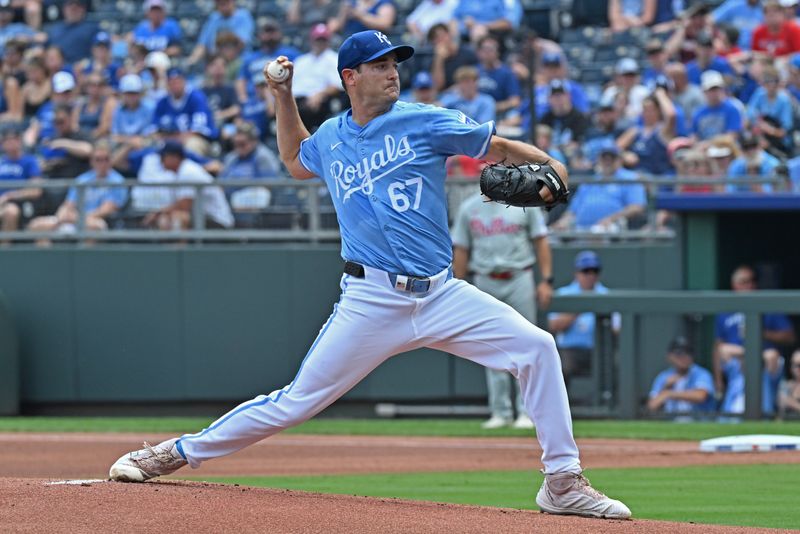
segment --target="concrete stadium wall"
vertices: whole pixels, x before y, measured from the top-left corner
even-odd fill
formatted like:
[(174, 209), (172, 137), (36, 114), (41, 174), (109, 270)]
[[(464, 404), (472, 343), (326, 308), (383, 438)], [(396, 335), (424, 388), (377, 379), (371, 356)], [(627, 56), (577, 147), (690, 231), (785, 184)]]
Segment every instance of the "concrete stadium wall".
[[(338, 245), (243, 245), (239, 246), (104, 246), (39, 250), (17, 246), (0, 252), (0, 291), (5, 292), (19, 332), (21, 361), (21, 400), (28, 404), (182, 401), (225, 401), (241, 399), (279, 389), (289, 382), (338, 298), (341, 267)], [(484, 371), (477, 365), (429, 350), (421, 350), (386, 362), (346, 396), (348, 400), (397, 401), (485, 397)], [(644, 246), (621, 246), (600, 250), (605, 266), (604, 279), (608, 286), (624, 288), (678, 289), (682, 283), (682, 263), (678, 244)], [(645, 320), (647, 347), (642, 347), (642, 355), (654, 354), (652, 365), (646, 365), (648, 381), (663, 364), (663, 348), (674, 329), (676, 319)], [(557, 285), (567, 284), (572, 278), (572, 259), (578, 249), (556, 248), (554, 257)]]

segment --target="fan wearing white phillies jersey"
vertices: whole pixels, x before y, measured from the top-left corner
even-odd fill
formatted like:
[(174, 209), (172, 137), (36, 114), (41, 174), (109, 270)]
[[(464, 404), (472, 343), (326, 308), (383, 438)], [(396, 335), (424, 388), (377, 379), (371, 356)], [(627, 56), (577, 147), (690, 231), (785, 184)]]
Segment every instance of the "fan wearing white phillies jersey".
[[(397, 64), (414, 55), (411, 46), (394, 46), (384, 34), (371, 30), (353, 34), (340, 46), (337, 67), (353, 108), (327, 121), (311, 136), (300, 119), (291, 88), (293, 65), (285, 56), (277, 59), (290, 75), (283, 82), (268, 81), (275, 98), (279, 153), (284, 164), (295, 179), (323, 178), (331, 193), (340, 225), (344, 263), (340, 300), (307, 353), (293, 381), (285, 387), (243, 403), (197, 434), (185, 435), (123, 456), (111, 468), (110, 477), (115, 480), (141, 481), (234, 452), (309, 419), (341, 397), (381, 363), (399, 353), (423, 347), (445, 351), (493, 369), (508, 371), (519, 380), (524, 407), (536, 425), (546, 477), (535, 501), (544, 512), (624, 519), (631, 515), (627, 506), (594, 490), (583, 476), (557, 350), (551, 335), (539, 329), (506, 304), (451, 275), (452, 245), (449, 234), (445, 188), (445, 159), (456, 154), (514, 164), (550, 161), (549, 155), (531, 145), (494, 136), (494, 123), (476, 124), (458, 111), (398, 101), (400, 88)], [(558, 175), (567, 178), (566, 167), (551, 160)], [(553, 198), (544, 186), (541, 193), (545, 201)]]

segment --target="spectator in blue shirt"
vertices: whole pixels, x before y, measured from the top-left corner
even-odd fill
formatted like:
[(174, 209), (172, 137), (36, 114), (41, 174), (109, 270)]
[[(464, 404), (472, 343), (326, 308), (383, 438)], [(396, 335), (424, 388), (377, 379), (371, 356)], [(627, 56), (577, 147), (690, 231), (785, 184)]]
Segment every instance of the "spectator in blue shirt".
[(236, 0), (215, 0), (216, 10), (210, 14), (202, 28), (196, 45), (187, 61), (187, 65), (193, 65), (205, 59), (206, 55), (216, 53), (216, 39), (218, 34), (224, 31), (228, 31), (237, 35), (244, 44), (245, 49), (249, 49), (251, 45), (255, 28), (255, 22), (249, 10), (236, 7)]
[[(599, 232), (607, 232), (626, 227), (629, 220), (644, 213), (647, 202), (646, 188), (638, 182), (637, 174), (621, 167), (620, 151), (615, 144), (610, 143), (600, 149), (599, 159), (593, 183), (586, 183), (579, 185), (569, 204), (567, 211), (554, 223), (553, 228), (559, 230), (575, 227), (580, 230), (595, 230)], [(631, 181), (631, 183), (603, 183), (609, 180)]]
[(522, 16), (522, 6), (519, 0), (460, 0), (454, 12), (453, 28), (454, 33), (468, 38), (473, 43), (477, 43), (480, 38), (491, 32), (496, 35), (507, 35), (519, 28)]
[(478, 66), (479, 76), (479, 88), (481, 92), (490, 95), (495, 101), (495, 109), (497, 116), (502, 118), (507, 112), (517, 109), (521, 101), (521, 93), (518, 79), (510, 67), (503, 63), (500, 57), (500, 43), (496, 37), (488, 35), (478, 41), (477, 55), (480, 62)]
[(725, 0), (720, 6), (713, 10), (711, 17), (715, 25), (722, 24), (727, 24), (735, 27), (740, 30), (740, 34), (738, 42), (739, 47), (743, 50), (751, 50), (752, 33), (763, 21), (763, 12), (760, 0)]
[(254, 78), (253, 83), (256, 88), (254, 96), (250, 97), (244, 102), (241, 103), (241, 113), (239, 118), (235, 120), (237, 127), (240, 123), (245, 122), (253, 125), (257, 131), (258, 138), (261, 143), (266, 143), (271, 137), (274, 139), (270, 127), (275, 113), (268, 85), (264, 76), (261, 74)]
[[(233, 150), (225, 157), (219, 179), (222, 184), (227, 180), (262, 180), (270, 178), (281, 178), (281, 164), (276, 155), (267, 147), (258, 141), (259, 132), (253, 124), (243, 121), (237, 125), (232, 141)], [(261, 185), (252, 186), (230, 186), (225, 188), (225, 192), (234, 213), (234, 217), (238, 226), (253, 227), (258, 220), (260, 211), (285, 199), (286, 194), (292, 195), (297, 190), (293, 188), (268, 188)]]
[(607, 14), (611, 30), (615, 32), (624, 32), (634, 28), (639, 28), (651, 25), (655, 19), (657, 4), (657, 0), (608, 0)]
[(167, 71), (167, 95), (160, 99), (156, 105), (153, 118), (153, 123), (156, 128), (168, 125), (174, 125), (181, 134), (181, 140), (188, 150), (207, 155), (209, 148), (209, 141), (217, 137), (217, 131), (212, 113), (208, 105), (206, 97), (201, 90), (187, 88), (185, 76), (181, 70), (173, 67)]
[(13, 41), (28, 43), (42, 40), (39, 34), (26, 24), (17, 22), (13, 22), (14, 18), (14, 6), (9, 2), (0, 2), (0, 57), (4, 52), (5, 45), (8, 41), (15, 40)]
[[(764, 150), (762, 146), (762, 139), (748, 131), (744, 131), (739, 137), (739, 144), (742, 150), (742, 155), (734, 160), (727, 169), (727, 177), (733, 180), (748, 177), (768, 177), (773, 176), (775, 168), (780, 164), (779, 160)], [(772, 184), (766, 183), (741, 184), (727, 183), (726, 192), (763, 192), (767, 193), (773, 191)]]
[(697, 85), (701, 85), (701, 77), (703, 73), (711, 70), (716, 71), (725, 76), (733, 76), (733, 70), (726, 59), (717, 55), (714, 49), (714, 39), (710, 32), (704, 30), (696, 38), (697, 43), (695, 59), (686, 64), (686, 71), (687, 77), (690, 83)]
[(664, 87), (658, 87), (651, 96), (647, 97), (643, 102), (642, 123), (631, 128), (618, 140), (617, 145), (628, 151), (625, 155), (628, 168), (634, 168), (655, 175), (672, 174), (674, 171), (667, 152), (667, 145), (676, 135), (676, 110)]
[(674, 414), (708, 413), (715, 409), (714, 382), (710, 371), (694, 363), (693, 350), (687, 339), (682, 336), (678, 336), (669, 344), (667, 357), (670, 367), (657, 375), (651, 387), (647, 406), (650, 411)]
[[(549, 313), (548, 318), (548, 330), (555, 335), (556, 342), (562, 361), (562, 369), (568, 386), (571, 376), (590, 376), (592, 352), (595, 346), (595, 334), (596, 318), (594, 313), (586, 312), (582, 313)], [(573, 281), (568, 285), (558, 288), (555, 292), (556, 296), (588, 293), (607, 294), (609, 289), (600, 282), (602, 267), (601, 259), (594, 251), (584, 250), (577, 254), (574, 261), (575, 272)]]
[(412, 84), (411, 93), (401, 99), (406, 101), (427, 104), (433, 104), (438, 105), (438, 93), (435, 88), (432, 76), (426, 71), (419, 71), (414, 77)]
[(541, 118), (550, 108), (549, 104), (550, 82), (557, 79), (562, 81), (566, 90), (570, 96), (573, 107), (580, 112), (586, 114), (591, 111), (590, 101), (582, 85), (576, 81), (568, 79), (566, 63), (562, 54), (554, 52), (545, 52), (541, 58), (542, 67), (541, 72), (543, 81), (536, 86), (536, 115), (537, 119)]
[(259, 48), (246, 54), (243, 59), (237, 80), (235, 84), (236, 93), (240, 101), (244, 102), (247, 98), (255, 96), (255, 86), (250, 82), (258, 76), (263, 77), (263, 69), (270, 62), (282, 55), (293, 61), (300, 55), (300, 51), (292, 46), (282, 44), (283, 35), (280, 23), (274, 19), (266, 19), (262, 24), (258, 33)]
[[(745, 331), (744, 330), (744, 313), (725, 313), (717, 316), (715, 328), (714, 367), (714, 378), (717, 391), (724, 394), (721, 410), (726, 413), (742, 413), (744, 409), (744, 377), (743, 368)], [(795, 344), (795, 335), (792, 325), (787, 316), (780, 314), (763, 314), (761, 318), (762, 324), (762, 351), (761, 355), (764, 365), (762, 377), (762, 410), (766, 413), (774, 413), (778, 385), (783, 374), (784, 359), (778, 350), (779, 346), (789, 346)], [(756, 271), (751, 266), (743, 265), (735, 269), (731, 277), (731, 288), (738, 293), (754, 291), (758, 288)]]
[(473, 120), (481, 124), (495, 120), (495, 102), (493, 98), (486, 94), (479, 92), (478, 88), (479, 78), (478, 70), (474, 67), (465, 66), (460, 68), (455, 72), (456, 87), (454, 91), (442, 94), (440, 101), (442, 106), (460, 111)]
[(725, 93), (726, 83), (721, 73), (714, 71), (707, 71), (701, 75), (701, 84), (706, 100), (706, 105), (702, 106), (696, 111), (692, 120), (692, 131), (694, 136), (701, 141), (707, 140), (721, 134), (738, 134), (742, 129), (742, 115), (738, 107), (732, 103)]
[(96, 35), (93, 41), (90, 58), (82, 61), (74, 66), (74, 70), (80, 86), (83, 86), (87, 77), (93, 73), (101, 75), (109, 86), (116, 89), (118, 82), (118, 72), (122, 69), (121, 65), (115, 62), (111, 54), (112, 39), (110, 33), (103, 31), (99, 31)]
[(645, 44), (645, 52), (647, 56), (647, 65), (642, 72), (641, 77), (641, 82), (646, 86), (652, 86), (660, 76), (666, 76), (666, 69), (669, 59), (666, 53), (661, 39), (652, 39)]
[(63, 7), (63, 21), (53, 24), (48, 30), (49, 44), (59, 47), (63, 52), (65, 60), (70, 65), (78, 61), (89, 57), (93, 40), (99, 29), (97, 23), (86, 20), (88, 0), (65, 0)]
[(0, 158), (0, 228), (3, 232), (14, 231), (18, 229), (23, 215), (25, 203), (36, 200), (41, 196), (42, 190), (36, 187), (24, 188), (3, 188), (2, 183), (8, 181), (28, 181), (35, 182), (41, 180), (41, 172), (36, 158), (23, 152), (21, 134), (16, 128), (8, 127), (3, 133), (2, 144), (3, 154)]
[(389, 33), (395, 24), (397, 13), (397, 9), (393, 0), (342, 0), (337, 16), (328, 21), (328, 29), (333, 34), (341, 34), (343, 40), (357, 32), (372, 30), (384, 33)]
[(785, 156), (791, 152), (791, 138), (790, 134), (794, 125), (794, 113), (791, 98), (787, 91), (780, 88), (780, 80), (778, 71), (775, 67), (769, 66), (764, 68), (761, 78), (761, 85), (755, 92), (748, 103), (747, 110), (751, 126), (759, 131), (764, 137), (771, 149)]
[(135, 74), (127, 74), (121, 78), (119, 86), (120, 98), (113, 113), (111, 127), (111, 139), (114, 144), (114, 152), (112, 158), (112, 163), (115, 168), (121, 166), (121, 162), (126, 161), (128, 154), (131, 150), (141, 150), (148, 142), (148, 133), (152, 130), (153, 114), (153, 108), (143, 102), (142, 97), (144, 86), (140, 77)]
[[(127, 201), (128, 194), (125, 186), (121, 185), (117, 187), (96, 186), (83, 189), (82, 198), (76, 187), (70, 188), (64, 201), (53, 216), (38, 217), (32, 220), (28, 229), (37, 232), (43, 232), (59, 230), (67, 232), (74, 231), (79, 219), (79, 210), (83, 212), (85, 229), (91, 231), (103, 231), (108, 229), (107, 219), (123, 208)], [(91, 157), (91, 169), (76, 178), (77, 183), (97, 182), (105, 182), (109, 184), (123, 184), (124, 178), (111, 167), (111, 148), (108, 143), (101, 141), (94, 146)], [(39, 241), (39, 244), (46, 244), (46, 241)]]
[(156, 51), (161, 51), (170, 56), (178, 56), (182, 52), (181, 47), (182, 31), (177, 21), (173, 18), (167, 16), (165, 0), (146, 0), (144, 4), (145, 18), (134, 29), (129, 37), (131, 41), (143, 45), (149, 52)]

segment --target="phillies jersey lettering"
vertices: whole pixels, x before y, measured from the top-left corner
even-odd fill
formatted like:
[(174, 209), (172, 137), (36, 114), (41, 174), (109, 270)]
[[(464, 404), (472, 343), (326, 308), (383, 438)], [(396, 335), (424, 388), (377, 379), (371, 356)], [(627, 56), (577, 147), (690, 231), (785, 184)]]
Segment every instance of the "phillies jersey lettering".
[(306, 169), (324, 179), (331, 193), (340, 223), (343, 258), (391, 272), (421, 276), (430, 276), (447, 268), (452, 259), (452, 246), (449, 235), (445, 186), (445, 161), (450, 155), (461, 154), (477, 158), (485, 155), (494, 131), (494, 123), (477, 124), (460, 112), (427, 105), (396, 102), (390, 111), (372, 120), (362, 127), (353, 122), (350, 112), (328, 120), (310, 137), (301, 143), (300, 160)]

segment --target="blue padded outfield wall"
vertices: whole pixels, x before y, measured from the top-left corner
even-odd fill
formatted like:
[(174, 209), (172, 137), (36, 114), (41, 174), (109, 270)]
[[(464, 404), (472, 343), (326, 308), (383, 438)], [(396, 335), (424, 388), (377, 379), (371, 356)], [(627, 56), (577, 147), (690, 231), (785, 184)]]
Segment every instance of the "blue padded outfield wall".
[[(338, 298), (342, 265), (338, 245), (332, 245), (106, 246), (43, 249), (16, 247), (0, 251), (0, 292), (5, 294), (18, 332), (21, 364), (21, 401), (29, 405), (167, 401), (237, 401), (287, 385)], [(481, 367), (434, 351), (422, 350), (388, 361), (348, 394), (345, 399), (367, 401), (484, 398), (485, 380)], [(677, 289), (682, 287), (682, 262), (678, 244), (616, 247), (599, 250), (605, 265), (604, 281), (611, 287), (626, 288)], [(663, 365), (663, 350), (677, 323), (675, 317), (644, 321), (646, 346), (640, 349), (651, 363), (646, 366), (649, 381)], [(554, 250), (557, 285), (567, 284), (572, 278), (572, 260), (577, 249), (561, 248)]]

